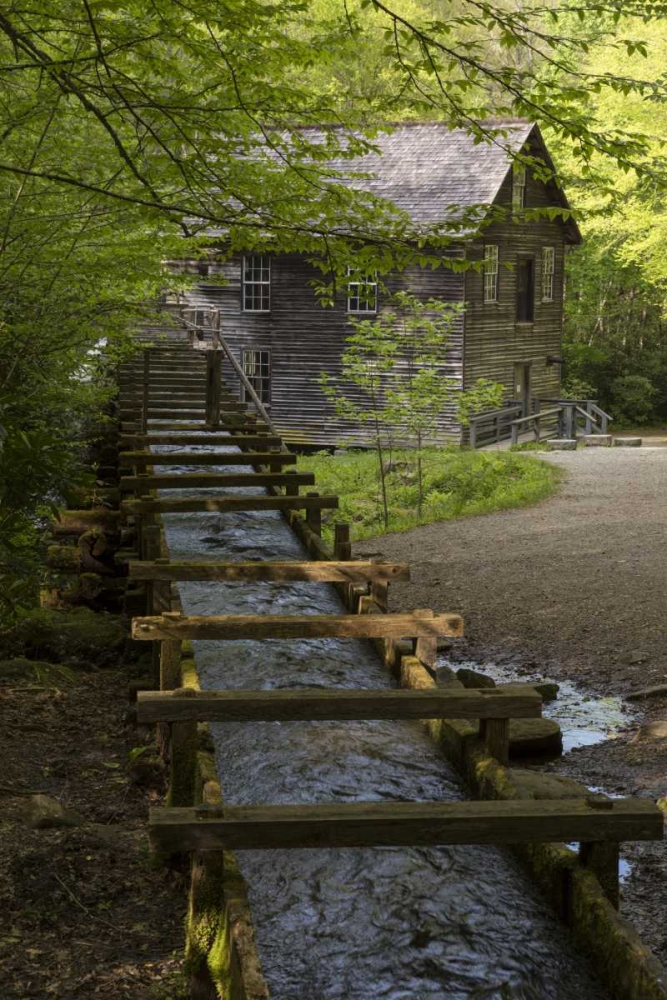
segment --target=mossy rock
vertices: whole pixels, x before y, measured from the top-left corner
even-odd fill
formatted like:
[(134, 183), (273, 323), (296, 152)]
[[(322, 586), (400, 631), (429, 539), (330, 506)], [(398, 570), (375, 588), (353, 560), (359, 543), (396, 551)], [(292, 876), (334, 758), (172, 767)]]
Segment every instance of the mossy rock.
[(459, 668), (456, 673), (457, 678), (463, 685), (466, 689), (471, 689), (494, 688), (496, 685), (494, 680), (489, 676), (470, 668)]
[(509, 773), (512, 782), (517, 788), (522, 799), (550, 800), (585, 798), (591, 793), (587, 787), (569, 777), (548, 773), (537, 772), (525, 769), (511, 769)]
[(54, 663), (86, 663), (98, 666), (117, 666), (124, 653), (127, 637), (127, 625), (121, 617), (82, 608), (63, 610), (40, 608), (22, 612), (16, 624), (11, 628), (0, 633), (0, 654), (7, 658), (26, 657), (31, 660), (42, 660)]

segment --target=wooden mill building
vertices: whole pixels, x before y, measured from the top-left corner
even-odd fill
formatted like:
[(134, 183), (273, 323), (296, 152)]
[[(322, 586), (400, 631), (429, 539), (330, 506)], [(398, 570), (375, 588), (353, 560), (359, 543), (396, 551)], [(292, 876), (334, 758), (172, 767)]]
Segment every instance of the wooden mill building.
[[(519, 166), (510, 152), (552, 164), (538, 126), (524, 122), (504, 125), (503, 140), (475, 145), (469, 133), (434, 123), (402, 123), (375, 141), (381, 151), (341, 165), (342, 169), (362, 171), (368, 176), (357, 184), (392, 201), (419, 226), (443, 225), (455, 205), (464, 210), (486, 205), (496, 220), (453, 244), (446, 251), (481, 266), (456, 273), (444, 266), (433, 270), (413, 267), (384, 279), (389, 292), (383, 294), (372, 277), (340, 288), (334, 306), (324, 308), (316, 298), (312, 283), (320, 274), (300, 255), (240, 255), (204, 266), (202, 280), (186, 294), (186, 306), (200, 310), (197, 320), (203, 322), (206, 308), (220, 309), (222, 335), (233, 349), (280, 431), (293, 443), (321, 446), (363, 440), (364, 429), (338, 421), (318, 382), (323, 371), (334, 377), (340, 372), (340, 358), (355, 317), (372, 318), (388, 307), (389, 294), (403, 289), (423, 299), (438, 298), (466, 306), (455, 325), (443, 363), (443, 374), (467, 389), (481, 376), (505, 385), (507, 400), (523, 400), (529, 413), (533, 398), (559, 396), (563, 311), (564, 261), (567, 247), (581, 243), (580, 231), (570, 216), (526, 218), (531, 208), (569, 209), (565, 194), (554, 181), (542, 181), (534, 165)], [(441, 416), (442, 439), (460, 440), (462, 432), (453, 406)], [(224, 285), (205, 279), (223, 276)]]

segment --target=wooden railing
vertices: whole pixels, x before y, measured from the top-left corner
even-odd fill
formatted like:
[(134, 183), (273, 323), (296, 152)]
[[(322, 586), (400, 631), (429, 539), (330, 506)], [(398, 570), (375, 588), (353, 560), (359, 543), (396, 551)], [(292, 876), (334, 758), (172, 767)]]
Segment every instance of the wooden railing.
[(519, 437), (522, 432), (532, 430), (535, 442), (542, 440), (542, 422), (560, 418), (562, 411), (562, 407), (554, 407), (546, 410), (542, 410), (527, 416), (512, 421), (511, 426), (511, 444), (515, 445), (519, 443)]
[(539, 398), (534, 401), (535, 408), (539, 412), (542, 404), (557, 405), (562, 409), (558, 427), (558, 437), (574, 439), (581, 430), (585, 435), (607, 434), (611, 416), (599, 407), (595, 401), (590, 399), (575, 400), (551, 398)]
[(524, 415), (524, 407), (522, 403), (509, 402), (505, 407), (490, 411), (486, 411), (469, 418), (469, 438), (471, 447), (476, 448), (492, 443), (496, 443), (510, 436), (511, 421)]

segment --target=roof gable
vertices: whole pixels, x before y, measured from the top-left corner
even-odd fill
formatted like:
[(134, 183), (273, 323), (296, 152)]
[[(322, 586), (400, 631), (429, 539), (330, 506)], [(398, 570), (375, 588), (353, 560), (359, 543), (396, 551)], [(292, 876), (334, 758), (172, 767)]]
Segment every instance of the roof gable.
[[(479, 142), (465, 129), (450, 129), (444, 122), (408, 122), (392, 125), (392, 131), (380, 133), (373, 141), (378, 150), (353, 160), (345, 159), (329, 161), (329, 166), (342, 173), (359, 172), (366, 176), (350, 178), (346, 183), (392, 202), (408, 214), (415, 225), (441, 225), (457, 213), (449, 209), (454, 206), (463, 211), (495, 202), (512, 165), (512, 155), (520, 152), (529, 141), (533, 154), (542, 156), (552, 170), (553, 165), (538, 127), (530, 122), (499, 123), (489, 127), (498, 134), (495, 141)], [(569, 205), (561, 188), (553, 182), (547, 185), (556, 206), (569, 209)], [(570, 242), (581, 242), (579, 232), (574, 221), (565, 223)], [(312, 136), (323, 130), (306, 127), (303, 131)]]

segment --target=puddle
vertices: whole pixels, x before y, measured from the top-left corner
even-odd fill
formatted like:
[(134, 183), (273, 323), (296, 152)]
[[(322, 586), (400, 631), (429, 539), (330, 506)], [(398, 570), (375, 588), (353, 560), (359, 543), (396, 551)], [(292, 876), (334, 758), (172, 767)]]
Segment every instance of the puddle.
[[(633, 714), (618, 697), (593, 697), (568, 681), (559, 681), (559, 691), (557, 699), (544, 705), (542, 715), (559, 723), (563, 736), (563, 750), (565, 754), (579, 747), (595, 745), (614, 738), (632, 724)], [(453, 663), (446, 659), (439, 659), (440, 663), (455, 670), (461, 667), (468, 667), (491, 676), (497, 683), (541, 681), (550, 681), (553, 679), (538, 673), (525, 673), (491, 663), (480, 664), (475, 662)]]

